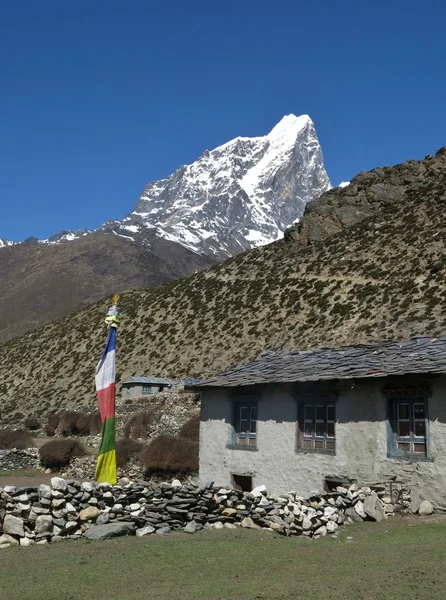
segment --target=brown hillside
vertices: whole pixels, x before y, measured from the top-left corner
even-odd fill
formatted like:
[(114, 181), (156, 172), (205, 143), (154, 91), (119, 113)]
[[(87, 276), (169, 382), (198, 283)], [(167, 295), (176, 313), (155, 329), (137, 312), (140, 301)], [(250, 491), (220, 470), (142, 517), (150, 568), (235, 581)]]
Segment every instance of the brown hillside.
[[(411, 184), (404, 184), (404, 194), (393, 201), (377, 201), (375, 212), (360, 216), (355, 224), (339, 228), (339, 232), (319, 240), (309, 235), (302, 246), (302, 232), (265, 247), (247, 252), (199, 274), (155, 288), (123, 294), (122, 299), (123, 322), (118, 341), (118, 372), (121, 379), (133, 374), (204, 377), (237, 363), (256, 358), (263, 350), (282, 347), (293, 349), (401, 338), (419, 334), (437, 335), (446, 331), (446, 250), (445, 246), (446, 214), (446, 152), (441, 152), (413, 165), (424, 172)], [(0, 411), (5, 418), (17, 411), (26, 413), (37, 406), (42, 411), (94, 400), (93, 371), (105, 339), (103, 319), (109, 301), (102, 301), (89, 308), (18, 339), (12, 340), (0, 347)], [(383, 184), (402, 173), (402, 166), (383, 170), (379, 176)], [(346, 188), (335, 193), (340, 202), (347, 197)], [(330, 192), (323, 197), (332, 201), (334, 194)], [(321, 198), (318, 210), (325, 214)]]
[(152, 236), (144, 244), (131, 241), (117, 235), (94, 234), (74, 241), (51, 245), (38, 244), (10, 246), (0, 249), (0, 312), (3, 316), (0, 322), (0, 341), (6, 340), (72, 313), (109, 294), (131, 288), (140, 287), (144, 288), (187, 276), (210, 265), (212, 261), (187, 250), (178, 244)]

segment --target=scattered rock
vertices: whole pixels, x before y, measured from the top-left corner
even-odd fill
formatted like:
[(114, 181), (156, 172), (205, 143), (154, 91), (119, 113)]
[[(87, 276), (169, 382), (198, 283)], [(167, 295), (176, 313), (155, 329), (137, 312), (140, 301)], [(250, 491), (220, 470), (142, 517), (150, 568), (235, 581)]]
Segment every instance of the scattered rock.
[(195, 521), (191, 521), (184, 527), (183, 531), (186, 533), (192, 534), (196, 532), (197, 528), (197, 524)]
[(421, 516), (427, 516), (432, 514), (434, 510), (433, 506), (431, 502), (427, 500), (425, 500), (421, 502), (418, 513)]
[(116, 523), (111, 523), (103, 525), (93, 525), (86, 530), (83, 536), (90, 540), (104, 540), (116, 537), (129, 535), (134, 532), (135, 528), (134, 523), (118, 522)]

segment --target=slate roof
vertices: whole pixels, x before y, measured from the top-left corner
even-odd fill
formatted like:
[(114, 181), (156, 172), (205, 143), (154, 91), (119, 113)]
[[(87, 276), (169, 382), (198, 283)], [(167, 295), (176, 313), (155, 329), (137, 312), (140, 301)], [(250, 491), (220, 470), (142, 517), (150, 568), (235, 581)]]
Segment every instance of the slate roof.
[(172, 379), (152, 377), (146, 377), (144, 376), (140, 377), (134, 376), (130, 376), (123, 384), (145, 384), (152, 385), (150, 384), (157, 385), (171, 385), (177, 381)]
[(394, 342), (384, 342), (367, 345), (361, 345), (290, 352), (272, 352), (264, 354), (259, 360), (240, 366), (191, 387), (198, 389), (209, 387), (230, 387), (252, 385), (265, 383), (298, 382), (357, 378), (380, 377), (395, 375), (430, 373), (446, 374), (446, 337), (433, 338), (429, 337), (415, 337), (404, 341)]

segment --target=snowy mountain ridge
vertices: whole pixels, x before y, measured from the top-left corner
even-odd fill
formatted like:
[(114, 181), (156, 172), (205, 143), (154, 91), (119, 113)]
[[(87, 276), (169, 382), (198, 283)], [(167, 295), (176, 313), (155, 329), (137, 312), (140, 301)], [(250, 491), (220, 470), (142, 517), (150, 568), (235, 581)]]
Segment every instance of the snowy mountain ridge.
[[(291, 114), (286, 116), (266, 135), (258, 137), (238, 137), (210, 151), (206, 151), (192, 164), (182, 166), (167, 178), (147, 184), (132, 211), (122, 220), (107, 221), (96, 230), (62, 231), (45, 240), (30, 238), (21, 243), (30, 244), (40, 243), (53, 244), (71, 241), (98, 231), (118, 235), (149, 247), (154, 235), (179, 244), (197, 253), (206, 255), (215, 260), (220, 260), (248, 249), (266, 244), (282, 237), (283, 231), (302, 216), (306, 203), (317, 198), (331, 187), (323, 162), (322, 153), (313, 122), (308, 115), (296, 116)], [(15, 243), (0, 239), (0, 248)]]
[(206, 151), (192, 164), (183, 166), (166, 179), (150, 183), (145, 188), (131, 213), (124, 220), (106, 223), (107, 229), (111, 227), (130, 234), (140, 232), (142, 228), (156, 228), (160, 236), (180, 244), (194, 251), (222, 258), (271, 242), (281, 237), (284, 230), (302, 216), (306, 203), (318, 197), (331, 187), (323, 162), (322, 153), (313, 123), (307, 115), (300, 116), (286, 115), (267, 135), (260, 137), (238, 137), (210, 151)]

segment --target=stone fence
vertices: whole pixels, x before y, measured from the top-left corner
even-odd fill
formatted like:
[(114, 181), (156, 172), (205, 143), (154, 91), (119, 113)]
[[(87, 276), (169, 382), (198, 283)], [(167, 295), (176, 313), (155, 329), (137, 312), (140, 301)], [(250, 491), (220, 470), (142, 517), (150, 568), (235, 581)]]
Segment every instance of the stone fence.
[[(241, 527), (274, 531), (289, 536), (321, 537), (329, 534), (333, 536), (344, 523), (366, 520), (380, 521), (397, 512), (408, 510), (410, 499), (408, 493), (399, 491), (398, 498), (389, 498), (384, 486), (364, 487), (354, 484), (348, 487), (338, 487), (332, 492), (318, 494), (304, 500), (293, 491), (278, 497), (269, 497), (263, 485), (250, 492), (215, 487), (211, 484), (202, 487), (189, 483), (182, 485), (178, 480), (157, 485), (143, 481), (131, 482), (122, 479), (119, 485), (99, 484), (52, 477), (51, 486), (23, 487), (6, 486), (0, 489), (0, 548), (18, 544), (25, 546), (78, 538), (105, 539), (119, 535), (135, 534), (139, 536), (151, 534), (166, 534), (173, 530), (182, 530), (189, 534), (201, 529), (233, 529)], [(429, 514), (433, 510), (430, 502), (424, 502), (418, 507), (420, 514)]]

